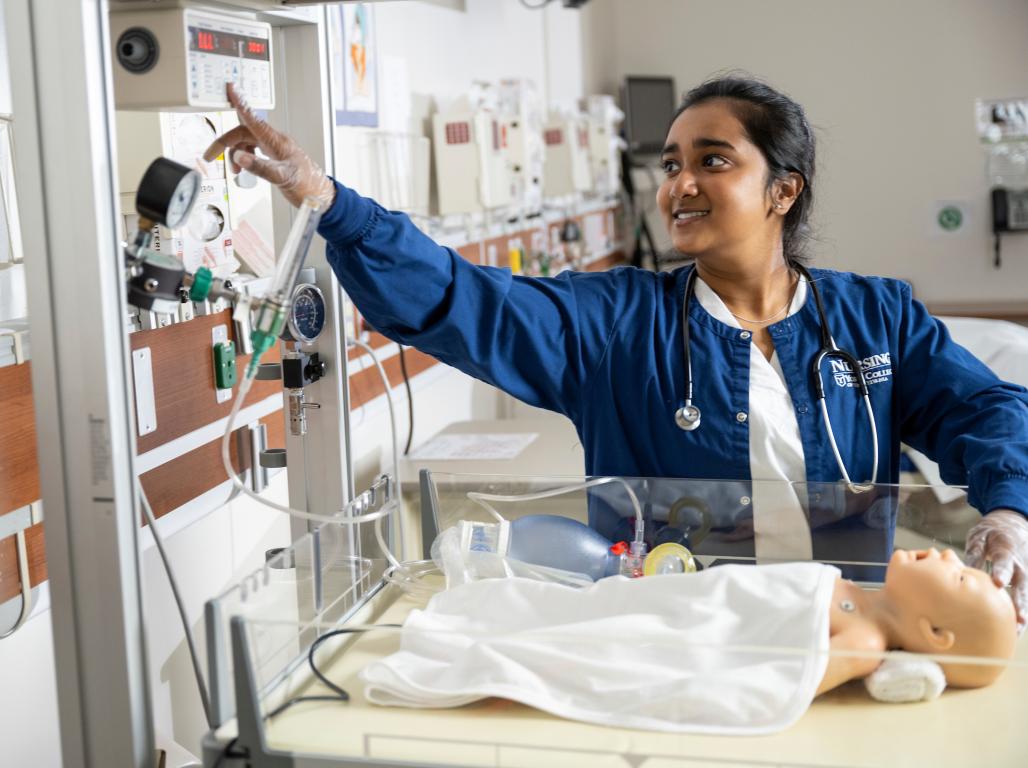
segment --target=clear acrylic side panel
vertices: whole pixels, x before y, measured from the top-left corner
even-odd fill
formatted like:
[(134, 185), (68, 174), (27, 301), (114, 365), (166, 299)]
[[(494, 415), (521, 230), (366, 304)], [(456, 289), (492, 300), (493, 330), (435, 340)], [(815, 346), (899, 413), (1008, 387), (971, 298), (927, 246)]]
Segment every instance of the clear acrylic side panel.
[(587, 525), (612, 543), (634, 539), (638, 506), (645, 524), (645, 541), (650, 549), (664, 543), (678, 543), (688, 548), (702, 566), (740, 562), (818, 561), (836, 564), (850, 578), (868, 582), (881, 581), (893, 548), (950, 548), (962, 555), (966, 533), (982, 516), (968, 504), (963, 489), (922, 485), (852, 485), (841, 483), (791, 483), (776, 481), (730, 481), (662, 478), (559, 478), (467, 475), (432, 473), (429, 477), (435, 535), (463, 520), (495, 523), (495, 512), (510, 521), (533, 515), (560, 515)]
[[(355, 611), (375, 590), (386, 564), (373, 536), (367, 533), (376, 523), (372, 520), (356, 524), (326, 523), (275, 554), (261, 567), (207, 603), (206, 614), (208, 668), (215, 719), (220, 725), (235, 714), (235, 702), (230, 625), (235, 616), (280, 621), (279, 631), (264, 634), (258, 658), (265, 660), (260, 672), (264, 681), (283, 673), (300, 658), (317, 634), (312, 628), (339, 623)], [(358, 496), (347, 508), (350, 516), (380, 516), (386, 531), (400, 505), (393, 495), (394, 484), (384, 476), (372, 488)], [(263, 674), (273, 666), (275, 671)]]
[[(412, 761), (430, 765), (524, 766), (877, 765), (1028, 765), (1028, 732), (1022, 727), (1028, 696), (1028, 641), (1018, 637), (1011, 594), (961, 561), (963, 538), (979, 516), (959, 494), (926, 487), (731, 483), (623, 478), (582, 488), (588, 479), (435, 476), (432, 491), (441, 529), (457, 526), (461, 520), (495, 521), (482, 500), (511, 521), (543, 513), (635, 532), (623, 520), (636, 516), (633, 495), (646, 522), (648, 542), (673, 535), (694, 544), (697, 572), (602, 580), (581, 586), (536, 579), (486, 578), (446, 590), (438, 573), (424, 578), (416, 590), (396, 579), (378, 594), (385, 607), (344, 621), (289, 622), (280, 616), (248, 619), (241, 633), (256, 694), (259, 726), (269, 749), (332, 760)], [(283, 667), (282, 637), (323, 637), (312, 655)], [(790, 527), (790, 497), (804, 513), (805, 536)], [(319, 679), (312, 668), (349, 695), (346, 701)], [(484, 497), (531, 495), (519, 501)]]

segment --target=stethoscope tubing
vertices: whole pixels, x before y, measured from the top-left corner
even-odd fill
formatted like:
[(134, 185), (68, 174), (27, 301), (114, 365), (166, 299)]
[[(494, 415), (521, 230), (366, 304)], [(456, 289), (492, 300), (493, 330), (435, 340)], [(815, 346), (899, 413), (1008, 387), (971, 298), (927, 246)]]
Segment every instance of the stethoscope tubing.
[[(865, 377), (859, 362), (854, 356), (838, 347), (830, 331), (819, 290), (806, 268), (800, 265), (794, 266), (801, 278), (807, 282), (814, 296), (821, 333), (821, 346), (812, 363), (812, 379), (817, 400), (831, 447), (843, 479), (852, 490), (863, 491), (876, 484), (878, 467), (878, 437), (874, 414)], [(873, 451), (873, 462), (870, 486), (861, 486), (852, 482), (839, 450), (827, 408), (826, 397), (821, 370), (824, 359), (837, 358), (844, 361), (853, 372), (860, 397), (864, 403), (872, 435)], [(678, 426), (685, 431), (692, 431), (699, 427), (701, 419), (701, 410), (692, 403), (693, 381), (691, 362), (689, 321), (689, 305), (694, 293), (697, 270), (694, 266), (687, 278), (682, 305), (682, 333), (686, 374), (685, 405), (675, 411), (675, 419)]]

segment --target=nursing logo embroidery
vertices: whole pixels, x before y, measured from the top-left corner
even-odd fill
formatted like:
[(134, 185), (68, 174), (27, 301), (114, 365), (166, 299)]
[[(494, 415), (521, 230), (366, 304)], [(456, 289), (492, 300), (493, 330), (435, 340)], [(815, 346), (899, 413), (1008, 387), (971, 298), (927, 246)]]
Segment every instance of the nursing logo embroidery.
[[(891, 353), (880, 353), (865, 358), (859, 362), (868, 386), (888, 381), (892, 376)], [(856, 376), (849, 364), (844, 361), (836, 359), (830, 359), (834, 381), (838, 387), (858, 387), (858, 381)]]

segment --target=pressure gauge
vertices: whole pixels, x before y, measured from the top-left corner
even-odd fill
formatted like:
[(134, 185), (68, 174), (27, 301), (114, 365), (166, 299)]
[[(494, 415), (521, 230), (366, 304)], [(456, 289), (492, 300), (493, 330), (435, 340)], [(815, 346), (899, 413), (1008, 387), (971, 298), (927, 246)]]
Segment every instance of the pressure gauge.
[(319, 288), (311, 284), (298, 284), (293, 291), (290, 311), (285, 327), (282, 332), (282, 338), (288, 341), (313, 342), (321, 333), (324, 327), (326, 318), (326, 311), (324, 295)]
[(185, 223), (200, 191), (201, 177), (196, 171), (164, 157), (155, 160), (147, 169), (139, 185), (136, 197), (136, 208), (141, 216), (165, 226), (170, 229), (177, 229)]

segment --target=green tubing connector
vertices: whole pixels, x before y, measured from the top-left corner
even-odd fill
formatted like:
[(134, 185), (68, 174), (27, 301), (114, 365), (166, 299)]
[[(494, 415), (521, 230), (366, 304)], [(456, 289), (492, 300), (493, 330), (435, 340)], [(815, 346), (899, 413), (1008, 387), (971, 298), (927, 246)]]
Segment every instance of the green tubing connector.
[(207, 299), (213, 280), (213, 275), (209, 268), (201, 267), (194, 274), (189, 297), (192, 302), (201, 302)]
[(254, 330), (251, 334), (251, 339), (254, 351), (247, 368), (246, 374), (247, 378), (251, 378), (255, 376), (258, 368), (260, 359), (263, 354), (275, 344), (279, 337), (284, 320), (284, 315), (282, 315), (282, 321), (275, 323), (269, 333), (262, 330)]

